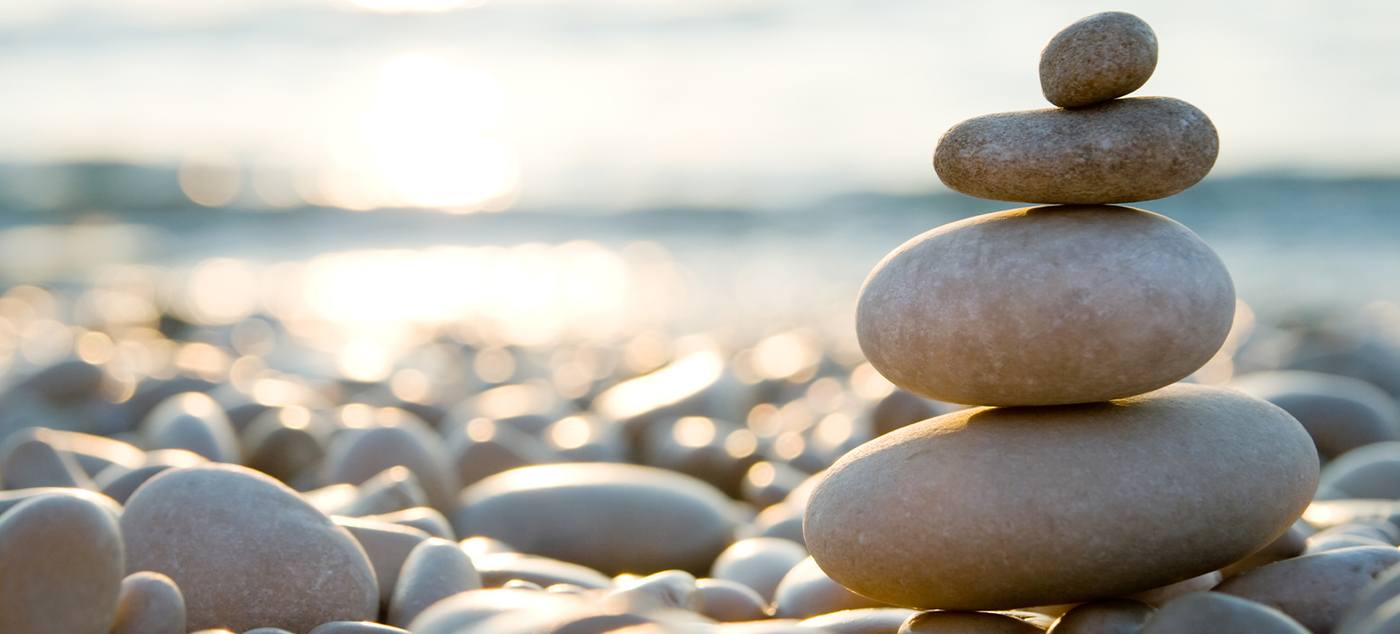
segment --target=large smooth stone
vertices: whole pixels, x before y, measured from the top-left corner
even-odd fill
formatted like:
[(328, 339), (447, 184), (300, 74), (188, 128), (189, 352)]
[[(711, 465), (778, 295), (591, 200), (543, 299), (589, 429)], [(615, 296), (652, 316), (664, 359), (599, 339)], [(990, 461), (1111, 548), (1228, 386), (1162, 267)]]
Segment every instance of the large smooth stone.
[(107, 634), (113, 622), (124, 572), (122, 539), (116, 519), (105, 507), (81, 497), (65, 495), (43, 495), (23, 501), (0, 516), (0, 633), (51, 632), (69, 634)]
[(1282, 560), (1233, 577), (1220, 585), (1217, 591), (1252, 600), (1277, 609), (1290, 616), (1312, 632), (1323, 634), (1334, 630), (1350, 607), (1361, 597), (1364, 589), (1385, 571), (1400, 563), (1400, 550), (1387, 546), (1346, 548)]
[(1306, 371), (1294, 370), (1253, 373), (1238, 377), (1231, 385), (1235, 388), (1275, 404), (1289, 412), (1306, 428), (1326, 461), (1358, 447), (1379, 442), (1400, 440), (1400, 408), (1392, 397), (1376, 386), (1355, 378)]
[(363, 548), (345, 531), (286, 486), (258, 472), (231, 464), (169, 469), (146, 481), (127, 502), (121, 523), (127, 551), (127, 568), (132, 572), (147, 570), (163, 573), (175, 581), (185, 597), (189, 629), (227, 627), (238, 630), (274, 626), (302, 633), (326, 621), (374, 619), (379, 602), (376, 578)]
[(875, 368), (899, 387), (943, 401), (985, 405), (1045, 405), (1101, 401), (1144, 393), (1189, 376), (1216, 353), (1229, 331), (1235, 310), (1234, 287), (1222, 262), (1200, 238), (1180, 224), (1155, 213), (1131, 208), (1100, 206), (1061, 206), (1018, 209), (982, 215), (938, 227), (913, 239), (888, 254), (871, 273), (861, 291), (857, 309), (857, 333), (862, 350)]
[(1183, 191), (1207, 176), (1220, 149), (1216, 129), (1204, 113), (1184, 101), (1163, 97), (1141, 97), (1115, 100), (1072, 110), (1046, 109), (992, 114), (969, 119), (948, 130), (939, 141), (932, 161), (939, 178), (950, 188), (974, 197), (1022, 202), (1098, 204), (1132, 202), (1161, 198)]
[(1072, 24), (1054, 36), (1041, 53), (1039, 71), (1042, 92), (1048, 101), (1057, 106), (1068, 108), (1090, 105), (1126, 95), (1141, 87), (1150, 77), (1155, 69), (1158, 53), (1157, 39), (1150, 26), (1136, 16), (1122, 12), (1105, 12), (1089, 16)]
[(607, 573), (648, 573), (678, 568), (695, 573), (707, 571), (714, 558), (731, 542), (737, 523), (729, 499), (708, 484), (693, 478), (662, 469), (625, 464), (571, 463), (522, 467), (489, 477), (462, 491), (462, 509), (454, 522), (458, 535), (491, 537), (511, 543), (518, 551), (573, 562)]
[(1164, 605), (1142, 630), (1142, 634), (1304, 634), (1308, 631), (1291, 618), (1277, 610), (1262, 604), (1226, 594), (1211, 592), (1203, 592), (1183, 596)]
[(965, 610), (998, 609), (1069, 603), (1148, 590), (1210, 572), (1259, 550), (1281, 535), (1308, 505), (1317, 480), (1317, 456), (1304, 429), (1279, 408), (1229, 389), (1180, 384), (1143, 396), (1111, 402), (1051, 408), (977, 408), (955, 412), (901, 429), (861, 446), (837, 462), (812, 494), (805, 518), (805, 535), (811, 555), (833, 579), (860, 594), (900, 606)]
[(122, 582), (115, 618), (110, 634), (185, 634), (186, 612), (183, 597), (175, 583), (168, 577), (159, 573), (144, 571), (129, 575)]

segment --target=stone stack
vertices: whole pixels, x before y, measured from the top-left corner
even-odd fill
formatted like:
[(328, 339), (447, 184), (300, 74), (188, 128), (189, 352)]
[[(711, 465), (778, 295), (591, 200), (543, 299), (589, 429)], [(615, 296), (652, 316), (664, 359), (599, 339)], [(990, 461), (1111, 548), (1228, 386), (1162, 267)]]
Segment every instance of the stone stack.
[(902, 428), (857, 448), (836, 463), (812, 494), (804, 520), (810, 554), (830, 577), (858, 593), (893, 605), (952, 610), (1008, 609), (1126, 595), (1211, 573), (1268, 545), (1286, 531), (1310, 501), (1318, 476), (1317, 455), (1305, 430), (1283, 410), (1233, 390), (1175, 383), (1193, 373), (1218, 351), (1230, 328), (1235, 306), (1233, 283), (1219, 258), (1196, 234), (1164, 216), (1114, 204), (1153, 199), (1180, 192), (1206, 176), (1218, 153), (1217, 131), (1200, 109), (1170, 97), (1121, 98), (1141, 86), (1156, 68), (1156, 37), (1144, 22), (1125, 13), (1103, 13), (1078, 21), (1054, 37), (1042, 54), (1040, 73), (1045, 97), (1060, 108), (987, 115), (958, 124), (940, 139), (933, 161), (938, 175), (951, 189), (985, 198), (1050, 204), (992, 213), (938, 227), (893, 250), (870, 274), (859, 297), (857, 323), (860, 346), (876, 369), (905, 390), (939, 400), (979, 405)]

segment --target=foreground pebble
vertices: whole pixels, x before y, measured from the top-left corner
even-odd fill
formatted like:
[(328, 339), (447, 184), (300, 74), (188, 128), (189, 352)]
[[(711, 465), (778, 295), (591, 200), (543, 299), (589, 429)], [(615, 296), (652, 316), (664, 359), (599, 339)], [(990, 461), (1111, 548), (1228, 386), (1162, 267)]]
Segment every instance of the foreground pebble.
[(573, 562), (610, 574), (626, 572), (645, 573), (674, 569), (703, 573), (718, 554), (731, 542), (737, 522), (727, 498), (703, 481), (662, 469), (622, 464), (574, 463), (524, 467), (486, 478), (462, 492), (462, 509), (454, 521), (458, 534), (488, 536), (505, 540), (520, 551)]
[(1042, 90), (1047, 100), (1057, 106), (1069, 108), (1089, 105), (1127, 95), (1143, 85), (1153, 73), (1157, 60), (1157, 40), (1150, 26), (1135, 16), (1121, 12), (1106, 12), (1089, 16), (1070, 25), (1055, 35), (1041, 53), (1039, 72)]
[(808, 618), (837, 611), (864, 608), (889, 607), (883, 603), (854, 593), (831, 579), (811, 557), (807, 557), (788, 572), (776, 589), (774, 603), (776, 616), (783, 618)]
[(452, 595), (481, 587), (481, 579), (469, 557), (456, 543), (438, 538), (429, 538), (418, 544), (404, 561), (395, 586), (389, 608), (388, 624), (402, 627), (407, 626), (417, 615), (437, 601)]
[(1107, 599), (1080, 604), (1069, 610), (1058, 618), (1049, 630), (1050, 634), (1137, 634), (1155, 611), (1152, 607), (1139, 601), (1120, 599)]
[(1388, 569), (1400, 563), (1400, 551), (1393, 547), (1353, 547), (1302, 556), (1273, 563), (1232, 578), (1219, 586), (1216, 591), (1255, 601), (1282, 611), (1316, 634), (1330, 632), (1341, 622), (1346, 611), (1361, 595), (1366, 586)]
[(163, 574), (146, 571), (129, 575), (122, 581), (119, 598), (111, 634), (185, 634), (186, 615), (184, 601), (179, 589), (171, 579)]
[[(861, 594), (903, 606), (950, 609), (1002, 609), (1073, 602), (1142, 591), (1210, 572), (1259, 550), (1283, 533), (1310, 501), (1317, 477), (1316, 454), (1305, 431), (1282, 410), (1229, 389), (1179, 385), (1123, 401), (1049, 409), (981, 408), (960, 411), (905, 428), (863, 445), (834, 464), (809, 501), (805, 523), (809, 551), (832, 578)], [(989, 566), (986, 552), (996, 552), (1001, 565)], [(1021, 529), (1028, 523), (1042, 527), (1034, 532)]]
[(1309, 631), (1283, 613), (1266, 605), (1226, 594), (1206, 592), (1183, 596), (1164, 605), (1142, 630), (1142, 634), (1234, 634), (1247, 632), (1251, 634), (1304, 634)]
[(366, 554), (350, 535), (279, 482), (257, 472), (230, 464), (167, 470), (148, 481), (129, 500), (121, 521), (128, 556), (126, 565), (130, 571), (152, 570), (173, 578), (186, 599), (188, 628), (230, 627), (240, 630), (273, 625), (301, 633), (330, 620), (373, 620), (378, 607), (378, 587)]
[(1011, 210), (978, 216), (934, 229), (905, 243), (880, 262), (862, 287), (857, 310), (857, 333), (862, 351), (882, 374), (900, 387), (943, 401), (992, 405), (1045, 405), (1099, 401), (1135, 395), (1168, 385), (1194, 372), (1215, 354), (1229, 331), (1235, 309), (1233, 283), (1219, 258), (1192, 231), (1158, 214), (1130, 208), (1098, 206), (1059, 206)]
[(1199, 182), (1212, 169), (1220, 147), (1215, 127), (1204, 113), (1184, 101), (1163, 97), (1120, 99), (1072, 110), (1048, 109), (993, 114), (969, 119), (948, 130), (939, 141), (932, 164), (945, 186), (968, 195), (996, 200), (1060, 204), (1101, 204), (1133, 202), (1161, 198), (1180, 192)]
[(24, 501), (0, 515), (0, 632), (62, 632), (66, 634), (106, 634), (111, 627), (124, 575), (124, 551), (117, 523), (107, 509), (80, 497), (63, 495), (43, 495)]

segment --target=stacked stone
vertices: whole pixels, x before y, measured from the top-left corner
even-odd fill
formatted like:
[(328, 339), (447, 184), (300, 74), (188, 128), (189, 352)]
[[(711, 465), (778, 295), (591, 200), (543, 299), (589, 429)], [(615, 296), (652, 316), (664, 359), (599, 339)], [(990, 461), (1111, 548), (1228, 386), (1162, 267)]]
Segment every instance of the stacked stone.
[(988, 610), (1067, 603), (1127, 595), (1206, 575), (1262, 549), (1286, 531), (1310, 501), (1318, 476), (1317, 455), (1305, 430), (1283, 410), (1233, 390), (1175, 383), (1196, 371), (1219, 350), (1231, 326), (1235, 305), (1233, 284), (1219, 257), (1191, 230), (1159, 214), (1113, 204), (1152, 199), (1182, 191), (1204, 177), (1217, 158), (1218, 136), (1208, 117), (1187, 102), (1164, 97), (1120, 98), (1142, 86), (1155, 68), (1158, 47), (1151, 27), (1127, 13), (1104, 13), (1081, 20), (1055, 36), (1042, 53), (1040, 73), (1044, 95), (1059, 108), (988, 115), (963, 122), (942, 136), (933, 159), (936, 172), (949, 187), (973, 196), (1053, 205), (995, 212), (938, 227), (893, 250), (869, 275), (858, 302), (857, 327), (861, 347), (878, 371), (904, 389), (938, 400), (980, 405), (908, 426), (857, 448), (831, 467), (808, 501), (804, 530), (812, 557), (831, 578), (860, 594), (891, 604), (925, 609)]

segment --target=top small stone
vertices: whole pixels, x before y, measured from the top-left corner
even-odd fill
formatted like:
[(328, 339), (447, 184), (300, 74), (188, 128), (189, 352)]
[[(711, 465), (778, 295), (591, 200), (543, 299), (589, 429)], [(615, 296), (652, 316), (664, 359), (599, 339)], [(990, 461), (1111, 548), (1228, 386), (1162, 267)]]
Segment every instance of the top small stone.
[(1043, 94), (1053, 105), (1069, 108), (1091, 105), (1126, 95), (1141, 87), (1152, 75), (1157, 61), (1158, 49), (1156, 37), (1150, 26), (1136, 16), (1121, 12), (1104, 12), (1081, 19), (1056, 34), (1042, 51), (1039, 72)]

